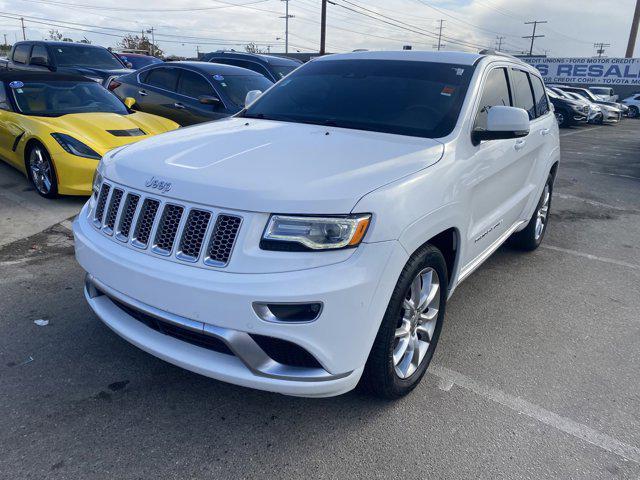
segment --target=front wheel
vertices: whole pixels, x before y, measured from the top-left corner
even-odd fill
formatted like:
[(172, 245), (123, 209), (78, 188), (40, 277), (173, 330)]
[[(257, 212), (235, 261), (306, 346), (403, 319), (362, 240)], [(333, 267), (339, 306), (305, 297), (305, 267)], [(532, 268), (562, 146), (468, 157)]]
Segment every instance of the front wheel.
[(639, 108), (636, 106), (630, 106), (627, 114), (629, 118), (636, 118), (639, 116), (640, 112)]
[(559, 110), (555, 111), (555, 116), (559, 127), (562, 128), (566, 127), (568, 124), (568, 117), (566, 112)]
[(27, 173), (32, 184), (38, 193), (42, 196), (50, 199), (58, 196), (58, 185), (57, 178), (54, 167), (49, 154), (42, 145), (36, 144), (29, 149), (26, 160)]
[(541, 243), (546, 232), (549, 218), (553, 188), (553, 176), (549, 174), (545, 185), (535, 211), (526, 227), (522, 230), (513, 234), (509, 241), (511, 245), (522, 250), (529, 251), (536, 250)]
[(390, 399), (400, 398), (413, 390), (423, 377), (432, 358), (438, 341), (445, 313), (447, 290), (447, 273), (445, 260), (441, 252), (431, 245), (425, 245), (413, 255), (403, 270), (398, 280), (365, 367), (360, 386), (375, 396)]

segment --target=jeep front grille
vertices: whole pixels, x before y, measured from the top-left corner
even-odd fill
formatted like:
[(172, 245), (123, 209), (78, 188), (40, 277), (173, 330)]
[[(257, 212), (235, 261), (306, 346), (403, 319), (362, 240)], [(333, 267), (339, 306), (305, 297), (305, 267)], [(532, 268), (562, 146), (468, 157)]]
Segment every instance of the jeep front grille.
[(220, 268), (226, 266), (230, 260), (242, 221), (240, 216), (188, 205), (182, 202), (167, 201), (105, 181), (101, 186), (91, 217), (93, 224), (106, 235), (119, 241), (142, 251), (182, 262)]

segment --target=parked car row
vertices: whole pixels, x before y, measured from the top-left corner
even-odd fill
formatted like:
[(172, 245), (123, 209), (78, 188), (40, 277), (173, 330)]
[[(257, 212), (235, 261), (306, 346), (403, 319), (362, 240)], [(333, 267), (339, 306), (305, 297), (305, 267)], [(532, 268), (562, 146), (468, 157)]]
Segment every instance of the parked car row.
[[(546, 89), (549, 97), (554, 106), (556, 118), (560, 126), (563, 127), (585, 123), (592, 123), (599, 124), (620, 122), (623, 116), (630, 115), (630, 109), (625, 104), (603, 99), (603, 95), (596, 95), (592, 89), (597, 87), (584, 88), (561, 85), (547, 85)], [(613, 89), (605, 89), (609, 93), (613, 93)]]

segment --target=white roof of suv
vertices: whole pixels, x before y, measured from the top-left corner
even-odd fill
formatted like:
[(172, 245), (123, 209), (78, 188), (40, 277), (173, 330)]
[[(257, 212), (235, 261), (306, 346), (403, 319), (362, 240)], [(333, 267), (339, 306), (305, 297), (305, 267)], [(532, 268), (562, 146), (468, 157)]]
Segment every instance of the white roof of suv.
[(335, 60), (370, 59), (373, 60), (396, 60), (415, 61), (445, 63), (450, 63), (462, 65), (473, 65), (480, 59), (487, 56), (483, 54), (448, 51), (429, 51), (405, 50), (403, 51), (364, 51), (329, 55), (321, 57), (317, 57), (312, 61)]

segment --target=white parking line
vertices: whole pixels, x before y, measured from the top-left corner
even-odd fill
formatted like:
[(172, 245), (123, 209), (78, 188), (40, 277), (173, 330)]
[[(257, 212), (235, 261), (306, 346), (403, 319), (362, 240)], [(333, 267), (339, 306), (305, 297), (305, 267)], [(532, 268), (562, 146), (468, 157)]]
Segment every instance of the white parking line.
[(592, 206), (600, 207), (623, 212), (632, 213), (640, 213), (640, 210), (624, 208), (588, 199), (568, 194), (556, 193), (554, 191), (554, 198), (557, 197), (562, 199), (578, 201), (585, 203)]
[(520, 398), (491, 387), (479, 383), (462, 374), (438, 365), (431, 365), (428, 371), (442, 380), (471, 391), (477, 394), (536, 420), (614, 454), (618, 455), (627, 460), (640, 464), (640, 448), (625, 443), (580, 423), (554, 413)]
[(601, 172), (590, 171), (591, 174), (602, 175), (611, 176), (631, 179), (640, 180), (640, 177), (630, 176), (632, 175), (618, 174)]
[(574, 250), (568, 249), (546, 244), (543, 244), (539, 247), (560, 252), (580, 257), (598, 261), (614, 265), (621, 266), (637, 270), (640, 270), (640, 265), (638, 265), (623, 261), (594, 255)]
[(577, 133), (583, 133), (592, 130), (603, 128), (603, 126), (596, 126), (598, 127), (594, 127), (586, 129), (579, 129), (572, 131), (560, 134), (560, 137), (563, 137), (573, 135)]

